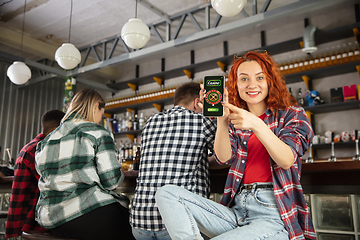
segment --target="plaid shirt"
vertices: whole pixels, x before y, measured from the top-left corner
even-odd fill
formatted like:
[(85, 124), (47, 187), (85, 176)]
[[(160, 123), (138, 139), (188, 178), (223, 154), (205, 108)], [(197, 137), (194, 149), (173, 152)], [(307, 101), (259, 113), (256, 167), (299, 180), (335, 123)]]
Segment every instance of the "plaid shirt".
[(103, 206), (116, 202), (118, 197), (115, 190), (123, 181), (124, 175), (120, 170), (121, 166), (116, 156), (116, 151), (113, 137), (111, 133), (101, 126), (91, 122), (81, 121), (72, 121), (72, 116), (62, 124), (42, 141), (37, 146), (35, 157), (37, 170), (40, 175), (39, 183), (40, 195), (39, 201), (36, 208), (36, 219), (40, 225), (46, 228), (54, 228), (97, 208)]
[(213, 149), (213, 145), (216, 127), (215, 123), (208, 118), (203, 117), (202, 114), (196, 114), (192, 111), (180, 106), (176, 106), (165, 113), (160, 113), (156, 114), (147, 121), (141, 137), (141, 157), (140, 166), (134, 198), (130, 216), (131, 226), (151, 231), (158, 231), (166, 229), (155, 202), (155, 194), (158, 188), (167, 184), (172, 184), (181, 186), (188, 190), (204, 197), (208, 197), (210, 192), (209, 175), (208, 169), (209, 165), (207, 158), (208, 149)]
[[(280, 167), (270, 158), (269, 162), (271, 169), (275, 196), (280, 213), (291, 240), (308, 238), (309, 239), (316, 239), (315, 233), (308, 208), (306, 204), (302, 189), (300, 182), (301, 170), (301, 161), (300, 157), (307, 151), (313, 136), (313, 131), (308, 118), (303, 108), (296, 106), (292, 106), (284, 110), (278, 110), (275, 117), (268, 108), (264, 121), (277, 137), (290, 147), (295, 157), (294, 163), (290, 168), (286, 170)], [(231, 123), (229, 129), (229, 133), (232, 151), (232, 157), (226, 163), (231, 164), (225, 186), (224, 193), (221, 204), (228, 206), (232, 203), (239, 188), (243, 177), (247, 159), (247, 144), (252, 131), (248, 130), (235, 129)]]
[(40, 134), (23, 147), (17, 157), (14, 172), (14, 177), (12, 185), (10, 201), (8, 212), (5, 237), (10, 238), (18, 236), (21, 236), (22, 231), (33, 230), (31, 229), (38, 230), (44, 229), (39, 226), (35, 220), (35, 208), (39, 195), (38, 182), (39, 176), (36, 171), (35, 166), (35, 155), (36, 145), (46, 136)]

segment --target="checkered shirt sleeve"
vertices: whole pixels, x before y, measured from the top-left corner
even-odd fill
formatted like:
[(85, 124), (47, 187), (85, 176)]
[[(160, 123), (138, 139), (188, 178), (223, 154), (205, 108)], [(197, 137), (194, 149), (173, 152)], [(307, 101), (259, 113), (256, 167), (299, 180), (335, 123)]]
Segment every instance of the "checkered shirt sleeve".
[(22, 231), (33, 229), (38, 230), (42, 229), (35, 220), (35, 208), (39, 196), (38, 181), (39, 176), (35, 169), (35, 151), (37, 143), (44, 138), (44, 134), (39, 134), (39, 135), (23, 147), (17, 157), (14, 172), (14, 177), (13, 181), (6, 225), (5, 237), (10, 238), (22, 235)]
[(172, 184), (180, 186), (204, 197), (208, 197), (210, 190), (207, 154), (208, 149), (213, 149), (213, 145), (216, 126), (211, 120), (184, 108), (180, 106), (176, 106), (165, 113), (156, 114), (148, 120), (142, 134), (141, 141), (141, 158), (138, 178), (132, 207), (130, 217), (130, 222), (132, 226), (143, 229), (153, 231), (158, 231), (166, 229), (165, 228), (155, 202), (155, 194), (158, 188), (167, 184)]

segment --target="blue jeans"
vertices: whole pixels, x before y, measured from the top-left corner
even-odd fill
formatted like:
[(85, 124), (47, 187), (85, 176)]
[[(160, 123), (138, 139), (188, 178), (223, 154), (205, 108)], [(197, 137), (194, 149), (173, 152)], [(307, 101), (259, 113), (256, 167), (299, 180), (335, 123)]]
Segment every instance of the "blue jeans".
[(203, 239), (200, 233), (200, 231), (212, 239), (221, 240), (238, 239), (245, 240), (264, 239), (289, 240), (288, 233), (280, 216), (275, 199), (273, 189), (259, 188), (255, 188), (248, 190), (244, 190), (236, 195), (234, 206), (230, 208), (190, 192), (181, 187), (173, 185), (165, 185), (157, 191), (155, 196), (157, 205), (169, 234), (173, 240), (178, 239), (184, 240)]
[(171, 240), (171, 238), (169, 234), (166, 230), (162, 231), (151, 231), (132, 227), (132, 232), (134, 237), (138, 240)]

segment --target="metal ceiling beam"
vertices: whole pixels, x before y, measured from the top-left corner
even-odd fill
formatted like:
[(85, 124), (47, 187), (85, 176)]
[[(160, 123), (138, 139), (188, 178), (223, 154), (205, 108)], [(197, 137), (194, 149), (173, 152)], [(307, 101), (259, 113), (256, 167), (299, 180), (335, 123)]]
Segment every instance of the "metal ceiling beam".
[[(200, 32), (178, 39), (173, 39), (169, 41), (141, 49), (140, 50), (116, 56), (110, 59), (75, 69), (71, 71), (67, 72), (68, 76), (75, 76), (87, 72), (92, 71), (133, 60), (137, 59), (161, 52), (165, 51), (171, 48), (201, 40), (218, 35), (226, 34), (230, 32), (248, 28), (261, 24), (265, 24), (273, 20), (295, 14), (309, 12), (309, 9), (314, 10), (322, 8), (341, 2), (346, 0), (334, 0), (330, 1), (326, 0), (319, 0), (315, 1), (311, 0), (303, 0), (291, 4), (258, 14), (210, 29), (206, 29)], [(183, 19), (187, 16), (188, 12), (177, 16)], [(177, 33), (181, 30), (178, 28), (175, 33)], [(197, 8), (196, 11), (200, 11), (202, 9)], [(265, 5), (270, 4), (269, 0)], [(253, 4), (257, 4), (256, 0)], [(174, 38), (178, 35), (174, 34)], [(267, 9), (268, 6), (262, 9)], [(203, 10), (205, 10), (204, 6)]]
[[(54, 68), (41, 63), (40, 63), (26, 59), (19, 59), (19, 57), (0, 51), (0, 57), (1, 57), (12, 60), (13, 61), (22, 61), (29, 66), (38, 69), (48, 72), (48, 73), (42, 76), (35, 78), (29, 80), (27, 84), (19, 86), (18, 88), (21, 88), (26, 87), (30, 85), (36, 84), (54, 78), (61, 78), (66, 79), (67, 77), (66, 71)], [(92, 87), (116, 93), (118, 92), (118, 90), (111, 88), (110, 89), (107, 85), (96, 82), (81, 78), (77, 78), (77, 81)]]
[(169, 17), (166, 13), (163, 12), (159, 9), (152, 5), (148, 2), (145, 0), (137, 0), (139, 4), (140, 4), (146, 8), (153, 12), (159, 16), (167, 22), (171, 24), (171, 21)]

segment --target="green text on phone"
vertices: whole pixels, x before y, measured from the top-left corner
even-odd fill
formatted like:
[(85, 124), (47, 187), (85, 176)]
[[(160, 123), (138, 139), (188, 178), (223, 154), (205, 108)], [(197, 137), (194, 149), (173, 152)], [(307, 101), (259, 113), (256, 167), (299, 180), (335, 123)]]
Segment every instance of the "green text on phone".
[(204, 89), (206, 89), (206, 92), (204, 97), (203, 106), (203, 115), (209, 117), (219, 117), (223, 116), (223, 111), (224, 113), (223, 107), (221, 103), (223, 101), (224, 85), (224, 76), (206, 76), (204, 79)]

